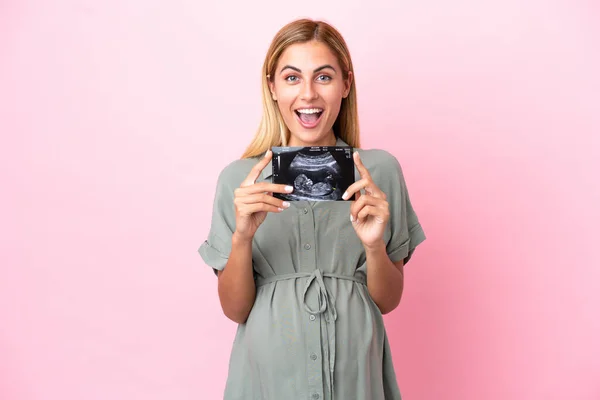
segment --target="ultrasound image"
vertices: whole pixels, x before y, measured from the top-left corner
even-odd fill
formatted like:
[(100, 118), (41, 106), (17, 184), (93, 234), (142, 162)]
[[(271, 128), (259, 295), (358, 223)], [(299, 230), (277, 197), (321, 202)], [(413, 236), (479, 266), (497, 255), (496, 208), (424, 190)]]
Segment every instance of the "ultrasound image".
[(352, 157), (352, 148), (344, 146), (331, 146), (327, 147), (302, 147), (298, 148), (286, 147), (273, 147), (273, 183), (292, 185), (295, 190), (289, 194), (273, 194), (278, 198), (291, 201), (305, 200), (310, 201), (340, 201), (344, 192), (354, 181), (354, 165)]

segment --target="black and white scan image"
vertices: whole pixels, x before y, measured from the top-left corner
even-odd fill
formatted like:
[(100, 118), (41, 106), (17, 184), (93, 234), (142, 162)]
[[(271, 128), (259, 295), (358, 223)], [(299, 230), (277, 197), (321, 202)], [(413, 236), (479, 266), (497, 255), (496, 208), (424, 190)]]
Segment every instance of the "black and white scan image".
[(290, 185), (294, 187), (294, 191), (289, 194), (273, 193), (275, 197), (289, 201), (343, 201), (342, 196), (348, 187), (355, 182), (353, 155), (353, 148), (348, 146), (326, 146), (322, 147), (272, 147), (273, 157), (272, 161), (273, 173), (273, 183)]

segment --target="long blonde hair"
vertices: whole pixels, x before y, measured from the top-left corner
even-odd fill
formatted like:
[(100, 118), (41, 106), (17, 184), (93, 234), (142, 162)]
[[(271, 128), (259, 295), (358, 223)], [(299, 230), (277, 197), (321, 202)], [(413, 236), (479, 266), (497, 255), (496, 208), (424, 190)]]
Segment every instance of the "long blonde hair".
[[(307, 19), (300, 19), (287, 24), (275, 35), (267, 52), (262, 70), (262, 93), (263, 115), (256, 134), (241, 158), (248, 158), (262, 155), (273, 146), (286, 146), (289, 140), (290, 133), (271, 94), (269, 87), (269, 79), (273, 79), (279, 58), (286, 48), (293, 44), (309, 42), (315, 40), (326, 44), (336, 56), (341, 67), (343, 79), (348, 79), (348, 72), (353, 70), (352, 62), (348, 48), (341, 34), (334, 28), (326, 22)], [(334, 133), (349, 145), (356, 148), (360, 147), (356, 89), (355, 79), (352, 79), (348, 96), (342, 100), (341, 107), (337, 118), (333, 126)]]

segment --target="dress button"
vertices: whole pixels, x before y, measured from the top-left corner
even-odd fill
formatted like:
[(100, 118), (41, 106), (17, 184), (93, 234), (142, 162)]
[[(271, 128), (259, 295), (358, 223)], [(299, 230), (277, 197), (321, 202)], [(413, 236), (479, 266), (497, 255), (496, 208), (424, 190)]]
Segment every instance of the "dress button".
[(316, 319), (315, 315), (313, 315), (311, 314), (309, 318), (312, 322), (313, 321)]
[(306, 250), (310, 250), (311, 249), (311, 245), (307, 243), (307, 244), (304, 245), (304, 247)]
[(320, 398), (320, 395), (318, 393), (314, 393), (312, 396), (312, 398), (316, 400)]
[(317, 355), (313, 353), (310, 357), (313, 361), (317, 359)]
[(304, 214), (307, 214), (308, 213), (308, 209), (306, 208), (304, 208), (303, 211)]

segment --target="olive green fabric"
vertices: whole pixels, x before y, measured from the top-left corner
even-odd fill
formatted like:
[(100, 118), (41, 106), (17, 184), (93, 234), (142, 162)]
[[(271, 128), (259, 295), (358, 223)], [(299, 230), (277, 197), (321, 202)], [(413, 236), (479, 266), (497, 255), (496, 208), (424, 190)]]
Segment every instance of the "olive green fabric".
[[(366, 259), (363, 245), (353, 229), (350, 219), (350, 201), (311, 202), (298, 201), (279, 214), (270, 213), (256, 232), (253, 242), (252, 260), (257, 288), (255, 303), (246, 323), (238, 325), (230, 360), (224, 399), (229, 400), (351, 400), (394, 400), (401, 399), (382, 315), (370, 296), (366, 284)], [(387, 195), (391, 215), (384, 236), (388, 254), (392, 261), (409, 261), (416, 246), (425, 240), (425, 235), (411, 204), (400, 165), (395, 157), (386, 151), (357, 149), (365, 166), (380, 189)], [(216, 271), (225, 268), (231, 248), (231, 237), (235, 227), (234, 192), (258, 161), (254, 158), (234, 161), (223, 169), (218, 178), (210, 231), (199, 252), (206, 264)], [(269, 164), (256, 181), (271, 181), (272, 170)], [(337, 145), (348, 145), (338, 138)], [(356, 180), (361, 177), (355, 167)]]

